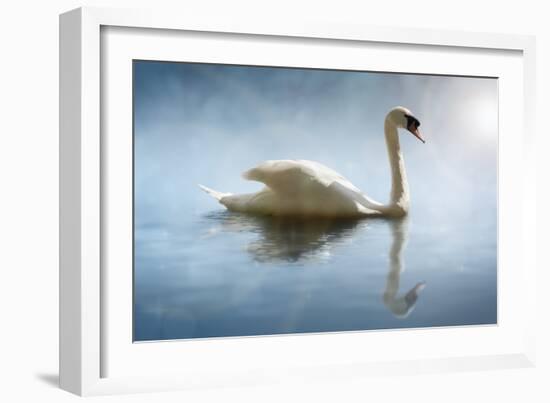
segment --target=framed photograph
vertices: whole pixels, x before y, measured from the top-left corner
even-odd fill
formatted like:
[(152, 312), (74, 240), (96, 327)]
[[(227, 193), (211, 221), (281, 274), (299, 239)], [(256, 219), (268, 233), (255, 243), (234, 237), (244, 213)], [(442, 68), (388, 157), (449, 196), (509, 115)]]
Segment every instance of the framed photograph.
[(204, 20), (148, 11), (83, 8), (60, 16), (60, 262), (60, 382), (63, 389), (82, 395), (104, 394), (359, 376), (534, 366), (534, 318), (536, 271), (533, 234), (535, 226), (533, 173), (533, 150), (534, 38), (526, 36), (350, 26), (315, 22), (226, 21)]

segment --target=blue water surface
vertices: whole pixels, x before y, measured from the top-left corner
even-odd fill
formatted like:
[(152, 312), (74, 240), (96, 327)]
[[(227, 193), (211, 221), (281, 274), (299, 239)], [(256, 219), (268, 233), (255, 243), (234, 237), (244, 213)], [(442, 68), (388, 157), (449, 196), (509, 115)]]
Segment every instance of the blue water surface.
[[(404, 220), (371, 219), (334, 221), (257, 217), (215, 210), (171, 225), (152, 224), (138, 230), (136, 237), (135, 298), (135, 341), (151, 340), (376, 329), (497, 323), (495, 238), (481, 235), (495, 230), (494, 224), (472, 218), (470, 222), (449, 223), (444, 229), (428, 218), (412, 217)], [(420, 283), (425, 285), (416, 298), (406, 293)]]
[[(497, 322), (497, 121), (498, 83), (496, 79), (213, 65), (134, 61), (134, 341), (443, 326), (492, 324)], [(266, 159), (307, 159), (318, 161), (341, 173), (372, 198), (387, 202), (391, 183), (383, 132), (383, 119), (388, 110), (397, 105), (409, 107), (420, 121), (426, 145), (405, 132), (400, 136), (411, 192), (411, 212), (405, 220), (366, 219), (360, 220), (309, 220), (257, 217), (228, 212), (196, 186), (202, 184), (223, 192), (246, 193), (261, 189), (261, 184), (244, 181), (239, 174)]]

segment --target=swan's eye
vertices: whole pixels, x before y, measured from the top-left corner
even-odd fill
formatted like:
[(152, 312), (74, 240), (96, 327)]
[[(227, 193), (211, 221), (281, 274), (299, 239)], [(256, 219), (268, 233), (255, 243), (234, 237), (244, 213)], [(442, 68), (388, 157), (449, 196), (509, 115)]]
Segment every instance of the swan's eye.
[(406, 114), (405, 115), (405, 116), (407, 120), (407, 128), (414, 124), (414, 127), (417, 128), (420, 126), (420, 122), (413, 116)]

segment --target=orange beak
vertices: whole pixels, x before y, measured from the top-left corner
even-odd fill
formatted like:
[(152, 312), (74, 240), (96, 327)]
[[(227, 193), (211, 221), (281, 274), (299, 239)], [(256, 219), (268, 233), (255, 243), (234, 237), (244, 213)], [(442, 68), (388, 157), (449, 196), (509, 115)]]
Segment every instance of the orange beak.
[(426, 142), (425, 140), (422, 136), (418, 129), (418, 127), (414, 122), (406, 129), (410, 132), (421, 141), (424, 143)]

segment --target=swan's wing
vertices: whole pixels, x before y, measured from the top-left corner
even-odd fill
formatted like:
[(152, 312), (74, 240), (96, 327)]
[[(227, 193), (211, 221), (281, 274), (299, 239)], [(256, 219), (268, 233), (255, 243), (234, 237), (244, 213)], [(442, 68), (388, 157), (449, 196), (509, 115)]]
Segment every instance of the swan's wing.
[(243, 178), (264, 183), (273, 190), (279, 193), (287, 193), (294, 192), (303, 188), (313, 181), (321, 184), (326, 187), (330, 186), (333, 182), (338, 181), (347, 182), (348, 187), (355, 191), (360, 191), (342, 176), (323, 165), (312, 161), (298, 160), (270, 160), (262, 163), (256, 167), (249, 170), (243, 173)]
[(266, 161), (254, 168), (243, 173), (245, 179), (262, 182), (278, 194), (292, 196), (298, 194), (314, 187), (317, 189), (323, 189), (326, 194), (337, 194), (359, 204), (366, 214), (371, 214), (376, 212), (372, 210), (381, 205), (366, 196), (346, 178), (333, 170), (317, 162), (305, 160), (274, 160), (272, 161)]

